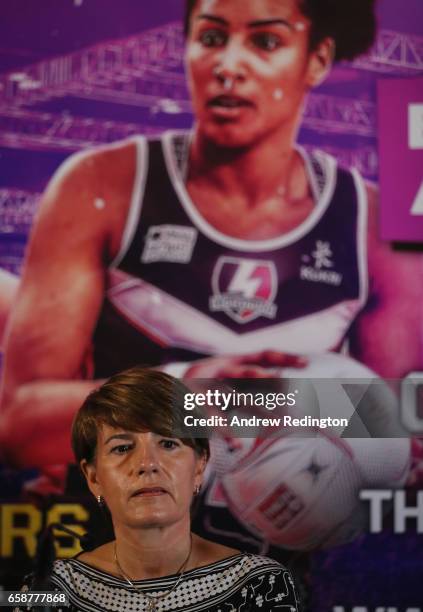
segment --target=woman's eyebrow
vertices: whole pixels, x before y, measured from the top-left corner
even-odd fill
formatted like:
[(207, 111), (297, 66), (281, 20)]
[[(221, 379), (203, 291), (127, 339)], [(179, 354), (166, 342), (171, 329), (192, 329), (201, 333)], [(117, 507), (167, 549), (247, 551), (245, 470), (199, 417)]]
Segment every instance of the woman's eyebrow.
[(105, 442), (105, 444), (107, 444), (111, 441), (116, 439), (119, 440), (132, 440), (133, 437), (131, 433), (127, 432), (129, 433), (114, 434), (108, 438), (107, 439)]
[(212, 21), (224, 26), (229, 26), (229, 22), (223, 18), (216, 16), (208, 14), (201, 14), (196, 18), (199, 19), (211, 21)]
[(258, 20), (247, 23), (249, 28), (254, 28), (272, 25), (282, 25), (292, 30), (295, 27), (290, 22), (286, 20), (281, 18), (280, 18), (275, 19)]
[[(248, 23), (247, 26), (250, 28), (255, 28), (272, 25), (281, 25), (293, 30), (295, 26), (288, 21), (284, 19), (280, 18), (271, 18), (273, 19), (256, 20)], [(196, 19), (211, 21), (227, 27), (231, 24), (224, 18), (209, 14), (200, 14)]]

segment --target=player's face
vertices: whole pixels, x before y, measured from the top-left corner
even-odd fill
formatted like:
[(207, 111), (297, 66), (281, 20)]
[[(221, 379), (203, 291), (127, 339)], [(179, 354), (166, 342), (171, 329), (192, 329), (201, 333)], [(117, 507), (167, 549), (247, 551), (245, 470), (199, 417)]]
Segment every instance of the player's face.
[(194, 489), (201, 481), (204, 464), (191, 447), (184, 445), (178, 438), (169, 438), (150, 432), (130, 432), (103, 425), (99, 433), (96, 460), (94, 465), (82, 467), (86, 474), (89, 487), (94, 494), (103, 496), (112, 516), (114, 526), (123, 525), (135, 528), (147, 528), (168, 526), (180, 522), (189, 521), (189, 513)]
[(310, 21), (300, 11), (297, 0), (198, 0), (191, 17), (186, 56), (188, 79), (198, 127), (207, 138), (223, 146), (247, 146), (277, 129), (297, 124), (305, 94), (317, 81), (316, 71), (323, 66), (317, 51), (309, 52)]

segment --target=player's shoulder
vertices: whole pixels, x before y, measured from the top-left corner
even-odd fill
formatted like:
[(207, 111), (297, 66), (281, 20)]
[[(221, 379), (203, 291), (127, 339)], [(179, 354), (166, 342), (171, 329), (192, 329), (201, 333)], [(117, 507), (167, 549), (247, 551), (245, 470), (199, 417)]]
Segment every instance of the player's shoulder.
[(87, 149), (75, 153), (65, 160), (56, 173), (52, 182), (67, 188), (72, 187), (79, 190), (89, 191), (104, 192), (109, 188), (116, 189), (120, 184), (126, 185), (134, 176), (139, 155), (141, 138), (136, 137), (118, 142)]
[(100, 237), (111, 236), (112, 249), (119, 243), (132, 197), (137, 169), (142, 148), (139, 143), (144, 141), (140, 138), (134, 138), (78, 152), (70, 156), (58, 169), (50, 181), (43, 195), (36, 219), (37, 227), (44, 229), (45, 236), (53, 232), (57, 235), (67, 234), (69, 227), (79, 226), (79, 231), (91, 237), (96, 236)]

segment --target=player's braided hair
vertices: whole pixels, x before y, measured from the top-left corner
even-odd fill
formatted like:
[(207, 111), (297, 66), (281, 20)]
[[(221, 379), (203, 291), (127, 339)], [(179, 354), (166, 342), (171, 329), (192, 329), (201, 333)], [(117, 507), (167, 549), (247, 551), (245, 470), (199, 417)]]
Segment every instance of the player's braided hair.
[[(314, 50), (320, 41), (327, 37), (333, 37), (336, 46), (335, 61), (351, 60), (367, 51), (373, 44), (376, 33), (375, 0), (299, 0), (302, 13), (311, 20), (312, 24), (310, 40), (310, 48)], [(185, 25), (185, 34), (189, 32), (191, 14), (198, 0), (186, 0)]]

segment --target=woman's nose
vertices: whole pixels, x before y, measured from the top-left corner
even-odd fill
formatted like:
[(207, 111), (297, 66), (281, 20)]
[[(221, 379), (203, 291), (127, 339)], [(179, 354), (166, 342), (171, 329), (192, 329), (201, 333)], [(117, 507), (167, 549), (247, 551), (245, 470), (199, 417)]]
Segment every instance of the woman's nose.
[(159, 468), (159, 464), (157, 450), (153, 440), (147, 438), (139, 442), (137, 451), (134, 455), (136, 463), (136, 468), (139, 474), (147, 473), (152, 472), (157, 472)]
[(240, 81), (245, 79), (247, 73), (245, 65), (245, 50), (243, 50), (240, 42), (234, 40), (228, 42), (224, 49), (221, 52), (213, 72), (219, 82), (223, 83), (229, 79)]

